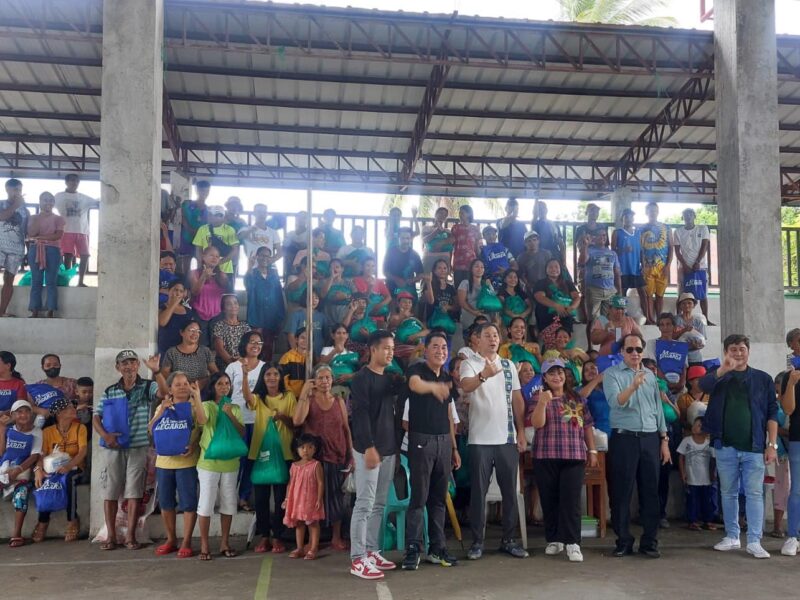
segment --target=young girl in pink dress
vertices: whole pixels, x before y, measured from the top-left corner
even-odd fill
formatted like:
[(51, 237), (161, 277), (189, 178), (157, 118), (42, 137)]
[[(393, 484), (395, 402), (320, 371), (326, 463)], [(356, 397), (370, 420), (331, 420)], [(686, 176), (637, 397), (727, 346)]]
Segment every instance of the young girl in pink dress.
[[(289, 554), (289, 558), (299, 558), (303, 556), (305, 560), (315, 560), (319, 548), (320, 532), (320, 521), (325, 518), (324, 503), (324, 483), (322, 463), (315, 459), (320, 446), (318, 438), (309, 434), (301, 434), (296, 441), (296, 451), (300, 459), (292, 464), (286, 499), (282, 505), (285, 510), (284, 524), (288, 527), (295, 528), (297, 548)], [(306, 529), (309, 529), (309, 546), (305, 546)]]

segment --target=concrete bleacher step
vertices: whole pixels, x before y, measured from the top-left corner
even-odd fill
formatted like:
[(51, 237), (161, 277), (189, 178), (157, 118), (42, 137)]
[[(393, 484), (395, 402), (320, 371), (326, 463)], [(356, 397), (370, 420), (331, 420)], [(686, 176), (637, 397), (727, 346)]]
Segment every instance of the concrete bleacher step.
[[(57, 314), (60, 319), (94, 319), (96, 310), (97, 288), (93, 287), (80, 288), (76, 287), (58, 287), (58, 301), (59, 309)], [(18, 317), (27, 317), (29, 313), (28, 309), (30, 294), (30, 287), (15, 286), (9, 311)], [(43, 289), (43, 302), (46, 302), (46, 289)]]
[(57, 354), (81, 354), (86, 355), (94, 353), (95, 339), (95, 318), (86, 319), (4, 318), (0, 324), (0, 332), (3, 348), (10, 350), (17, 354), (41, 354), (45, 352), (51, 352)]

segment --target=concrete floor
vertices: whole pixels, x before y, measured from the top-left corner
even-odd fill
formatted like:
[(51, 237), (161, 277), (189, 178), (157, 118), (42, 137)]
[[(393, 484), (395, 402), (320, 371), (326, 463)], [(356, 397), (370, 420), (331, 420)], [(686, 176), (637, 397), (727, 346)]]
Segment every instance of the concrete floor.
[[(266, 557), (249, 552), (232, 560), (216, 556), (210, 563), (195, 559), (155, 558), (150, 547), (134, 553), (123, 549), (105, 553), (83, 541), (69, 546), (54, 540), (13, 550), (0, 546), (0, 575), (4, 596), (93, 600), (113, 598), (184, 599), (331, 600), (427, 600), (432, 598), (454, 600), (490, 600), (536, 598), (592, 599), (661, 598), (673, 600), (683, 594), (707, 600), (756, 597), (791, 598), (796, 592), (796, 579), (791, 575), (799, 559), (779, 556), (780, 541), (765, 537), (764, 544), (774, 557), (760, 562), (741, 551), (725, 555), (710, 550), (721, 534), (680, 530), (677, 524), (661, 536), (663, 556), (659, 561), (636, 556), (617, 559), (608, 556), (614, 539), (584, 540), (584, 564), (570, 564), (564, 556), (544, 557), (541, 529), (530, 528), (533, 557), (521, 561), (489, 551), (482, 560), (447, 569), (423, 563), (417, 573), (393, 572), (381, 584), (359, 580), (348, 574), (348, 558), (343, 554), (323, 551), (318, 561), (311, 563), (280, 556)], [(244, 540), (237, 538), (233, 546), (243, 550)], [(464, 555), (456, 543), (450, 547), (459, 556)], [(490, 540), (486, 547), (493, 548), (497, 538)], [(491, 526), (489, 535), (498, 533)]]

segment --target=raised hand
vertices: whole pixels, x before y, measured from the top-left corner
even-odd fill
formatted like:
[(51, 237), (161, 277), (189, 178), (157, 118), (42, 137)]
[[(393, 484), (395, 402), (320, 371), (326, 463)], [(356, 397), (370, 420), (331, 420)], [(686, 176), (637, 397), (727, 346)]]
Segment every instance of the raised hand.
[(158, 372), (160, 367), (160, 353), (155, 355), (151, 356), (145, 361), (145, 364), (150, 371), (154, 373)]
[(494, 376), (502, 370), (500, 367), (495, 364), (496, 363), (485, 358), (485, 363), (484, 367), (481, 372), (482, 375), (488, 379)]
[(539, 402), (542, 402), (546, 404), (552, 401), (553, 397), (552, 392), (549, 390), (542, 390), (539, 394)]
[(448, 384), (442, 383), (432, 383), (432, 394), (441, 402), (448, 400), (450, 396), (450, 388)]
[(636, 373), (633, 383), (634, 389), (638, 389), (644, 382), (646, 377), (646, 372), (643, 370)]

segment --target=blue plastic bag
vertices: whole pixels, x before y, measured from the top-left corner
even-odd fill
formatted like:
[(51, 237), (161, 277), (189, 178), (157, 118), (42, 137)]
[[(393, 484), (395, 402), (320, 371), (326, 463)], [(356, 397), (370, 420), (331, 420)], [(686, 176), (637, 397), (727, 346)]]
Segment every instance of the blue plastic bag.
[(4, 454), (0, 458), (0, 463), (8, 461), (13, 465), (19, 465), (31, 456), (34, 440), (33, 435), (17, 431), (15, 428), (11, 427), (6, 430), (6, 446), (4, 450)]
[(619, 364), (623, 362), (622, 354), (612, 354), (610, 355), (598, 355), (595, 361), (599, 373), (601, 373), (610, 367)]
[[(102, 425), (106, 432), (111, 433), (118, 433), (116, 440), (120, 448), (127, 448), (130, 443), (130, 430), (128, 412), (129, 409), (128, 404), (127, 397), (118, 397), (116, 398), (107, 398), (103, 400), (103, 404)], [(102, 437), (99, 442), (102, 447), (107, 447)]]
[(60, 474), (56, 473), (47, 477), (39, 488), (34, 490), (34, 496), (38, 513), (48, 513), (66, 510), (68, 502), (67, 489), (67, 474)]
[(154, 447), (158, 456), (178, 456), (186, 453), (189, 447), (193, 427), (192, 406), (190, 402), (180, 402), (166, 408), (153, 425), (152, 431)]
[(63, 392), (57, 388), (45, 383), (25, 385), (29, 395), (37, 407), (45, 409), (49, 409), (52, 404), (55, 400), (63, 398)]

